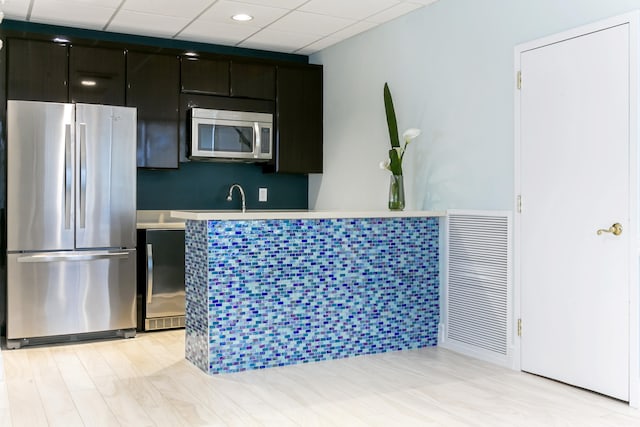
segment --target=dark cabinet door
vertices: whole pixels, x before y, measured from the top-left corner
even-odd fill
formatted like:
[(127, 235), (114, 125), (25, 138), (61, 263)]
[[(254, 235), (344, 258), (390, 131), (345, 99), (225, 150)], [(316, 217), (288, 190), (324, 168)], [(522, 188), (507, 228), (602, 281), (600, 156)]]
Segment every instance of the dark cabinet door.
[(297, 67), (293, 66), (279, 66), (277, 72), (277, 92), (276, 109), (277, 113), (276, 150), (276, 171), (284, 173), (322, 173), (323, 165), (323, 142), (322, 66)]
[(242, 97), (260, 99), (274, 100), (276, 95), (276, 66), (267, 64), (242, 62), (233, 61), (231, 64), (231, 96), (236, 97)]
[(227, 96), (229, 95), (229, 60), (224, 60), (202, 59), (197, 58), (181, 57), (181, 91), (186, 93), (205, 94)]
[(158, 168), (177, 168), (178, 164), (179, 93), (180, 64), (178, 57), (174, 56), (147, 53), (129, 52), (127, 60), (127, 106), (136, 107), (138, 120), (137, 125), (137, 167)]
[(8, 99), (62, 102), (68, 102), (68, 89), (67, 85), (68, 73), (68, 46), (49, 42), (17, 39), (8, 39)]
[(116, 49), (76, 46), (71, 46), (69, 54), (69, 97), (71, 102), (116, 105), (125, 105), (125, 51), (121, 49)]

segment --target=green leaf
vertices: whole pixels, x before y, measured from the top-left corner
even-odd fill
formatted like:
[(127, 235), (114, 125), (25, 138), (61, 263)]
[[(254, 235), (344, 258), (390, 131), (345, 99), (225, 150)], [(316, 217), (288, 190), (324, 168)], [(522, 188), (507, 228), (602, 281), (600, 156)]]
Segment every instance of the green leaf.
[(389, 156), (390, 162), (389, 169), (393, 175), (402, 175), (402, 161), (399, 156), (397, 150), (393, 149), (389, 149)]
[(397, 123), (392, 97), (387, 83), (385, 83), (384, 88), (384, 101), (387, 120), (390, 138), (391, 146), (394, 147), (400, 147), (398, 132)]

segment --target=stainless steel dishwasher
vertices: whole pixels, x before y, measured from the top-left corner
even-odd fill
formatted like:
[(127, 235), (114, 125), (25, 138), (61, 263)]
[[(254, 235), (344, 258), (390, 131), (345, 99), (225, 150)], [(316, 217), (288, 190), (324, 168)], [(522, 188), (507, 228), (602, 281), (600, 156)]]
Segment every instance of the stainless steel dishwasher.
[(145, 234), (145, 257), (146, 269), (144, 303), (144, 330), (152, 330), (176, 328), (181, 328), (185, 326), (185, 234), (184, 230), (160, 229), (146, 229)]
[(138, 242), (138, 302), (137, 306), (138, 316), (138, 331), (149, 331), (160, 329), (183, 328), (184, 324), (185, 301), (184, 282), (184, 220), (172, 218), (169, 211), (153, 210), (139, 210), (137, 214)]

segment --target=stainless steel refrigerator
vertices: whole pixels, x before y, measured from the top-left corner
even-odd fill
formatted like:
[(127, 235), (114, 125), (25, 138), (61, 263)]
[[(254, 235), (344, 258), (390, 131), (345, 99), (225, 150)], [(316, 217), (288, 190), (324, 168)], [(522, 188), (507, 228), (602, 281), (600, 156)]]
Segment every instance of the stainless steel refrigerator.
[(12, 348), (44, 340), (72, 339), (113, 332), (127, 337), (136, 335), (136, 113), (135, 108), (82, 104), (66, 104), (8, 100), (7, 109), (7, 347)]

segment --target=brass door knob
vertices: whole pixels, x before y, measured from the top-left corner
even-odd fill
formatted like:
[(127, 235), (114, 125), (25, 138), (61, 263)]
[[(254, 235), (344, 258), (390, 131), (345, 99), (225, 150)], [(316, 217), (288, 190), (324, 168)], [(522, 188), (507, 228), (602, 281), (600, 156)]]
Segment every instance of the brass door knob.
[(598, 236), (604, 233), (611, 233), (616, 236), (618, 236), (622, 234), (623, 228), (621, 224), (619, 223), (615, 223), (608, 229), (599, 229), (597, 232)]

